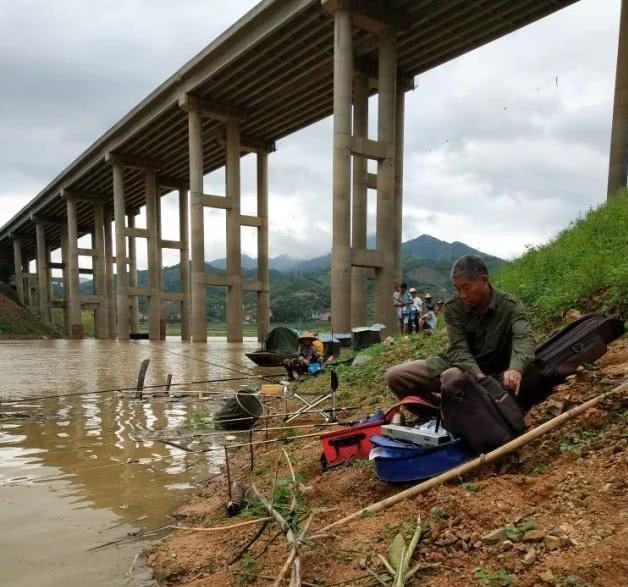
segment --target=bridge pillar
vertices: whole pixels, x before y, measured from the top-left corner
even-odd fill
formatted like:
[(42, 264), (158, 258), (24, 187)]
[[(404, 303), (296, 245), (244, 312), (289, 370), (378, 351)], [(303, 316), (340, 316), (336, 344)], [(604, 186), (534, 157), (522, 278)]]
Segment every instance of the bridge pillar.
[(333, 199), (332, 226), (331, 297), (332, 329), (337, 332), (348, 332), (351, 326), (351, 262), (350, 223), (351, 161), (351, 125), (353, 57), (351, 16), (347, 10), (337, 10), (334, 15), (334, 78), (333, 101), (334, 106), (333, 165), (333, 181), (332, 185)]
[(16, 291), (19, 302), (23, 305), (25, 304), (24, 285), (24, 278), (22, 254), (21, 240), (17, 238), (13, 240), (14, 261), (15, 283)]
[(116, 298), (117, 328), (117, 335), (119, 340), (129, 340), (129, 297), (127, 263), (127, 251), (125, 225), (125, 193), (123, 169), (119, 163), (112, 163), (113, 180), (116, 256), (117, 288)]
[(35, 225), (36, 231), (37, 255), (38, 291), (39, 309), (39, 319), (46, 323), (50, 322), (49, 288), (48, 281), (48, 250), (46, 245), (45, 226), (43, 222), (36, 221)]
[(405, 102), (405, 89), (398, 85), (396, 99), (396, 111), (395, 116), (396, 120), (395, 137), (396, 141), (395, 158), (395, 183), (394, 206), (393, 246), (394, 262), (392, 279), (396, 282), (401, 282), (402, 278), (402, 260), (401, 247), (402, 243), (403, 201), (403, 174), (404, 140)]
[(258, 339), (260, 343), (264, 341), (270, 329), (270, 295), (268, 255), (268, 153), (264, 151), (257, 151), (257, 215), (261, 221), (257, 231), (257, 277), (260, 287), (257, 293), (257, 321)]
[(67, 226), (62, 228), (61, 233), (62, 274), (64, 311), (64, 333), (69, 339), (72, 335), (70, 300), (70, 291), (69, 250), (69, 243)]
[(226, 166), (225, 170), (226, 184), (226, 197), (229, 201), (229, 207), (226, 213), (226, 242), (227, 258), (226, 267), (228, 279), (226, 304), (227, 322), (227, 342), (242, 342), (242, 288), (241, 265), (241, 223), (240, 214), (241, 210), (240, 169), (240, 129), (239, 122), (234, 119), (228, 119), (225, 124), (226, 128)]
[(614, 103), (610, 147), (608, 185), (606, 195), (610, 196), (615, 192), (626, 187), (628, 175), (628, 0), (622, 0), (621, 7), (615, 86)]
[(188, 201), (188, 188), (180, 188), (178, 191), (179, 215), (180, 266), (181, 293), (184, 295), (180, 305), (181, 325), (181, 340), (186, 341), (191, 341), (191, 319), (190, 276), (189, 237)]
[(149, 284), (149, 339), (155, 341), (161, 340), (161, 279), (160, 224), (159, 213), (160, 205), (157, 183), (156, 172), (151, 169), (145, 169), (145, 178), (146, 216), (148, 236), (148, 262)]
[(392, 259), (394, 264), (394, 239), (395, 223), (394, 216), (395, 194), (395, 158), (394, 153), (395, 143), (397, 87), (396, 73), (397, 63), (397, 50), (396, 29), (387, 26), (380, 34), (379, 43), (378, 78), (378, 141), (385, 150), (385, 155), (377, 162), (377, 204), (376, 247), (384, 261), (375, 271), (375, 321), (387, 325), (387, 333), (394, 332), (396, 325), (396, 312), (392, 304), (393, 266), (384, 260)]
[(32, 282), (30, 270), (30, 260), (28, 259), (24, 260), (23, 274), (25, 283), (24, 292), (24, 299), (26, 307), (33, 311)]
[(108, 334), (109, 338), (116, 339), (116, 307), (114, 293), (113, 251), (112, 216), (110, 209), (105, 209), (104, 226), (105, 268), (105, 301), (107, 308)]
[(80, 284), (79, 275), (78, 237), (77, 220), (77, 209), (76, 200), (69, 198), (66, 200), (67, 218), (68, 258), (66, 262), (68, 266), (68, 278), (69, 284), (68, 291), (69, 303), (70, 331), (69, 336), (72, 338), (83, 338), (83, 328), (81, 316)]
[(94, 251), (92, 267), (93, 267), (93, 274), (94, 294), (100, 298), (95, 310), (95, 338), (100, 339), (109, 338), (109, 328), (106, 285), (106, 256), (105, 237), (104, 233), (105, 227), (105, 214), (103, 202), (98, 202), (94, 204), (94, 229), (92, 233), (92, 247)]
[(191, 290), (192, 338), (193, 342), (207, 342), (207, 300), (205, 266), (204, 235), (203, 180), (203, 148), (201, 130), (201, 115), (197, 109), (192, 108), (188, 111), (189, 145), (190, 209), (191, 225)]
[[(128, 238), (128, 255), (129, 259), (128, 268), (128, 272), (129, 287), (134, 288), (138, 286), (137, 279), (137, 266), (136, 243), (136, 238), (131, 235)], [(133, 334), (139, 332), (139, 301), (137, 296), (130, 296), (130, 329)], [(127, 224), (129, 228), (135, 228), (136, 225), (135, 220), (137, 213), (135, 210), (127, 214)]]
[[(361, 157), (356, 157), (353, 161), (352, 212), (352, 229), (351, 248), (367, 249), (367, 219), (368, 159)], [(353, 112), (353, 137), (368, 139), (368, 118), (369, 78), (365, 73), (356, 72), (354, 77)], [(364, 267), (352, 266), (351, 271), (351, 326), (365, 326), (367, 321), (367, 275), (368, 269)]]

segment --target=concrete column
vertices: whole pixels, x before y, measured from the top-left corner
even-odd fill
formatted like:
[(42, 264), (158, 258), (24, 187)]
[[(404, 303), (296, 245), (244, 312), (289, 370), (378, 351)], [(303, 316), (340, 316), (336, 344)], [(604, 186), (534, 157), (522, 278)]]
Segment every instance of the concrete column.
[(226, 122), (226, 195), (230, 202), (231, 206), (226, 213), (226, 238), (227, 260), (227, 273), (230, 283), (227, 289), (226, 307), (227, 317), (227, 342), (242, 342), (242, 290), (241, 265), (240, 184), (240, 132), (239, 123), (232, 119)]
[(257, 278), (261, 285), (261, 289), (257, 293), (257, 321), (258, 339), (260, 343), (264, 341), (270, 329), (270, 294), (268, 248), (268, 153), (261, 151), (257, 153), (257, 216), (263, 221), (257, 232), (257, 249), (258, 253), (257, 266)]
[(108, 209), (105, 213), (104, 224), (105, 263), (106, 287), (105, 295), (106, 296), (108, 327), (108, 334), (110, 338), (116, 339), (116, 308), (114, 292), (113, 254), (112, 235), (112, 220), (111, 213)]
[[(368, 160), (362, 157), (354, 157), (353, 162), (352, 217), (352, 247), (356, 249), (365, 249), (367, 245), (367, 192)], [(351, 267), (351, 326), (365, 326), (367, 319), (367, 269), (362, 267)], [(368, 138), (368, 99), (369, 95), (368, 76), (360, 73), (355, 76), (354, 81), (353, 136)]]
[(24, 289), (25, 297), (25, 306), (32, 310), (32, 302), (33, 304), (32, 295), (32, 287), (30, 271), (30, 260), (26, 259), (25, 262), (23, 274), (25, 275), (25, 291)]
[(67, 337), (72, 337), (71, 307), (70, 302), (70, 273), (69, 250), (69, 241), (67, 228), (63, 228), (61, 234), (61, 244), (62, 262), (63, 266), (62, 271), (64, 308), (64, 332)]
[(205, 267), (204, 234), (204, 209), (202, 204), (203, 184), (203, 152), (200, 114), (193, 110), (188, 113), (189, 134), (190, 196), (191, 235), (191, 289), (192, 341), (197, 342), (207, 342), (207, 301)]
[[(137, 269), (136, 246), (136, 239), (132, 236), (128, 238), (128, 255), (129, 257), (128, 272), (129, 287), (137, 287)], [(130, 304), (130, 328), (131, 332), (135, 333), (139, 332), (139, 301), (137, 296), (130, 296), (129, 302)], [(135, 222), (136, 212), (133, 211), (127, 215), (127, 223), (129, 228), (135, 228)]]
[(189, 250), (189, 232), (188, 209), (188, 189), (179, 189), (179, 238), (181, 246), (180, 253), (180, 269), (181, 291), (183, 295), (183, 300), (180, 305), (181, 323), (181, 339), (188, 342), (191, 338), (190, 291), (190, 273)]
[(36, 226), (37, 258), (38, 288), (39, 310), (39, 319), (47, 323), (50, 321), (49, 310), (49, 297), (48, 274), (48, 251), (46, 246), (45, 231), (45, 227), (43, 223), (37, 221)]
[(628, 0), (621, 0), (621, 7), (618, 50), (616, 69), (615, 89), (610, 148), (608, 185), (607, 192), (609, 196), (615, 192), (626, 187), (628, 174)]
[(54, 310), (53, 303), (55, 301), (54, 296), (53, 271), (50, 265), (52, 258), (53, 246), (48, 245), (46, 250), (47, 272), (48, 295), (49, 305), (49, 310), (48, 312), (51, 324), (55, 327), (57, 326), (55, 318), (56, 318), (56, 314)]
[(77, 218), (76, 201), (68, 198), (66, 202), (67, 212), (68, 261), (67, 259), (69, 285), (68, 292), (69, 296), (70, 332), (70, 338), (83, 338), (83, 328), (81, 315), (79, 268), (78, 245)]
[(158, 208), (159, 204), (156, 175), (156, 171), (146, 169), (145, 176), (146, 218), (147, 222), (148, 238), (147, 248), (149, 283), (149, 339), (155, 341), (161, 340), (161, 292), (160, 242)]
[(125, 232), (125, 195), (123, 171), (122, 167), (114, 163), (112, 167), (113, 175), (114, 207), (116, 254), (117, 288), (116, 299), (117, 321), (117, 334), (119, 340), (129, 340), (129, 307), (127, 261), (127, 250)]
[(393, 237), (393, 254), (394, 262), (392, 279), (396, 282), (401, 282), (402, 276), (402, 258), (401, 251), (402, 237), (403, 205), (403, 168), (404, 146), (404, 124), (405, 102), (405, 91), (399, 87), (397, 90), (396, 109), (396, 118), (395, 139), (396, 143), (395, 156), (395, 185), (394, 208)]
[(351, 326), (351, 299), (350, 202), (351, 180), (351, 154), (350, 150), (352, 127), (351, 115), (352, 105), (352, 81), (353, 63), (352, 30), (350, 14), (345, 10), (338, 10), (334, 15), (334, 127), (333, 150), (333, 205), (332, 222), (333, 228), (331, 270), (331, 299), (332, 329), (337, 332), (348, 332)]
[[(379, 42), (379, 58), (378, 85), (379, 89), (378, 106), (378, 142), (391, 147), (395, 146), (396, 74), (397, 54), (396, 31), (389, 26), (381, 32)], [(377, 249), (387, 258), (392, 258), (393, 250), (395, 179), (395, 166), (394, 155), (378, 162), (377, 171), (377, 220), (376, 239)], [(375, 284), (375, 320), (386, 325), (388, 333), (394, 332), (396, 325), (396, 315), (392, 304), (393, 268), (391, 263), (376, 271)]]
[(94, 228), (92, 242), (92, 246), (95, 252), (93, 259), (93, 279), (95, 294), (100, 297), (100, 301), (95, 311), (95, 337), (98, 339), (108, 338), (109, 334), (108, 329), (109, 325), (107, 312), (106, 279), (106, 268), (104, 227), (105, 221), (104, 204), (99, 202), (94, 205)]
[(24, 284), (23, 263), (22, 256), (21, 241), (15, 238), (13, 242), (14, 258), (15, 284), (17, 296), (20, 304), (25, 305)]

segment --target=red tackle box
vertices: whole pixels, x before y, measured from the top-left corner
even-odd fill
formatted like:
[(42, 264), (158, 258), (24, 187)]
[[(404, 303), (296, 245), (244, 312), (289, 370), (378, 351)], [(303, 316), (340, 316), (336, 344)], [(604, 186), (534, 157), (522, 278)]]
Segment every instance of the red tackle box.
[(322, 469), (326, 470), (348, 462), (351, 458), (364, 459), (368, 458), (372, 445), (369, 437), (381, 434), (381, 426), (392, 421), (393, 416), (400, 411), (401, 406), (410, 404), (423, 406), (429, 414), (438, 413), (438, 408), (427, 401), (417, 396), (407, 396), (388, 410), (383, 419), (370, 421), (360, 424), (353, 425), (343, 429), (320, 434), (322, 452), (320, 460)]

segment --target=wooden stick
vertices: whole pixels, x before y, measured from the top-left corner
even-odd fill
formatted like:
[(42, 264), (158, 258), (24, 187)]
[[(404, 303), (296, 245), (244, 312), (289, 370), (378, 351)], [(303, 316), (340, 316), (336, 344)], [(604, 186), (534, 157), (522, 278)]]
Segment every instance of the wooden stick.
[(513, 451), (569, 420), (575, 418), (614, 394), (627, 392), (628, 388), (628, 382), (623, 384), (582, 404), (571, 409), (492, 451), (487, 454), (483, 454), (472, 460), (383, 500), (372, 504), (322, 528), (319, 532), (324, 533), (337, 526), (345, 524), (366, 515), (377, 513), (407, 499), (412, 498), (441, 484), (454, 479), (475, 469), (484, 464), (492, 462)]
[(230, 470), (229, 457), (228, 452), (228, 448), (226, 445), (224, 448), (226, 470), (228, 487), (229, 495), (229, 501), (231, 501), (232, 497), (231, 479)]
[(188, 527), (184, 526), (172, 525), (166, 527), (171, 528), (177, 530), (198, 531), (203, 532), (217, 532), (256, 524), (272, 520), (272, 517), (265, 517), (263, 518), (258, 518), (256, 519), (225, 526), (213, 527), (205, 528), (207, 527)]
[(270, 520), (266, 520), (262, 525), (241, 548), (229, 561), (226, 566), (231, 566), (240, 559), (263, 534)]

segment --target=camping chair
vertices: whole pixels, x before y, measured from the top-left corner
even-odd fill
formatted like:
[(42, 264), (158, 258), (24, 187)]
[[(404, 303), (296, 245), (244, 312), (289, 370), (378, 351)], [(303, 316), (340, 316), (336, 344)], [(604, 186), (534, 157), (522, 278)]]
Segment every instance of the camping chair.
[[(290, 416), (285, 418), (284, 421), (286, 424), (303, 415), (312, 411), (318, 411), (326, 423), (336, 422), (336, 391), (338, 387), (338, 377), (336, 371), (332, 369), (331, 374), (331, 384), (330, 389), (312, 399), (310, 394), (303, 394), (293, 393), (291, 397), (300, 401), (303, 405)], [(331, 408), (326, 410), (316, 407), (328, 400), (331, 400)]]

